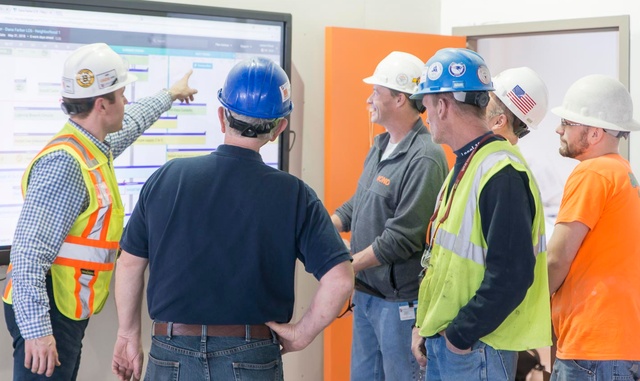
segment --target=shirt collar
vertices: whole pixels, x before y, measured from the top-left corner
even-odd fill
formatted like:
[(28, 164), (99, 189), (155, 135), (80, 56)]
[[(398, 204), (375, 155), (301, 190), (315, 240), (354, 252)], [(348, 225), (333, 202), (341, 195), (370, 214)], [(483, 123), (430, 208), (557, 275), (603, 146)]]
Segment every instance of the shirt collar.
[[(390, 157), (394, 157), (407, 152), (411, 144), (414, 139), (423, 128), (427, 133), (429, 133), (424, 124), (421, 118), (418, 119), (412, 128), (403, 139), (399, 142), (396, 148)], [(374, 144), (379, 150), (383, 152), (387, 145), (390, 140), (390, 134), (387, 132), (379, 135), (375, 138)]]
[(237, 146), (225, 144), (223, 144), (217, 147), (216, 153), (217, 152), (224, 154), (238, 157), (242, 158), (256, 161), (263, 162), (262, 156), (257, 152), (253, 150)]
[(478, 146), (480, 142), (485, 136), (490, 134), (493, 135), (493, 132), (490, 131), (478, 137), (459, 149), (453, 152), (456, 155), (457, 159), (466, 159)]
[(88, 138), (91, 142), (95, 144), (98, 149), (103, 153), (104, 153), (106, 157), (109, 157), (111, 150), (109, 143), (105, 141), (103, 142), (100, 141), (88, 131), (81, 126), (69, 118), (68, 122), (79, 131)]

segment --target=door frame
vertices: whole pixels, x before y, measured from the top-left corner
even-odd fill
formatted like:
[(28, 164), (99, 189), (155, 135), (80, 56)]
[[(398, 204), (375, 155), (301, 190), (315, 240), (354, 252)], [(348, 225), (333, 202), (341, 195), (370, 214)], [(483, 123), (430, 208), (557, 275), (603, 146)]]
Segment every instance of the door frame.
[[(548, 35), (568, 33), (618, 31), (618, 79), (629, 91), (630, 65), (630, 15), (613, 16), (533, 22), (511, 23), (475, 26), (452, 27), (452, 36), (467, 36), (467, 48), (477, 50), (477, 41), (484, 38), (521, 37), (535, 35)], [(629, 161), (630, 143), (630, 138), (626, 140), (620, 139), (620, 154)]]

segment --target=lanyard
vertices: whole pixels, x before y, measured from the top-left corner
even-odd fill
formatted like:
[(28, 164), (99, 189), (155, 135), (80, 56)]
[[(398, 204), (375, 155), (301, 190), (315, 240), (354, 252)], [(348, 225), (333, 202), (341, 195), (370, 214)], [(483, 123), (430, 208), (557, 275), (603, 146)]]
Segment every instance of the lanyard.
[[(493, 134), (487, 134), (479, 141), (475, 148), (464, 162), (463, 166), (457, 176), (451, 190), (450, 195), (447, 200), (447, 208), (445, 213), (439, 221), (437, 222), (433, 236), (424, 252), (421, 260), (421, 264), (424, 269), (428, 266), (431, 255), (431, 250), (440, 226), (447, 220), (453, 203), (452, 201), (461, 180), (466, 172), (471, 161), (474, 156), (488, 139), (492, 137), (500, 137)], [(427, 238), (431, 237), (431, 232), (433, 225), (436, 220), (445, 195), (445, 189), (443, 189), (438, 200), (436, 209), (430, 219), (427, 231)]]

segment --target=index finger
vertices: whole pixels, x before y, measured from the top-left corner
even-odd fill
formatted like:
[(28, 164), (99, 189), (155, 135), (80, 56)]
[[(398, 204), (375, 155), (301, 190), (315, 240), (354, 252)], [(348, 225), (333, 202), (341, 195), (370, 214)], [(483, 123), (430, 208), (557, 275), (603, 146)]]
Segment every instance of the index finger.
[(188, 80), (193, 73), (193, 69), (191, 69), (183, 76), (183, 80), (184, 79)]

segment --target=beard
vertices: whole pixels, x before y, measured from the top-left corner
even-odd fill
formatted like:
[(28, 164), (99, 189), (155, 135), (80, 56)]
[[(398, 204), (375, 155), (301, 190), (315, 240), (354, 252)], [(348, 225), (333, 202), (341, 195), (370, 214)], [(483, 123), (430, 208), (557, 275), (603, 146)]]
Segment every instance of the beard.
[(560, 145), (559, 152), (563, 157), (574, 158), (582, 154), (587, 150), (589, 146), (587, 138), (588, 130), (584, 129), (581, 133), (579, 138), (575, 144), (571, 144), (564, 140), (565, 145)]

